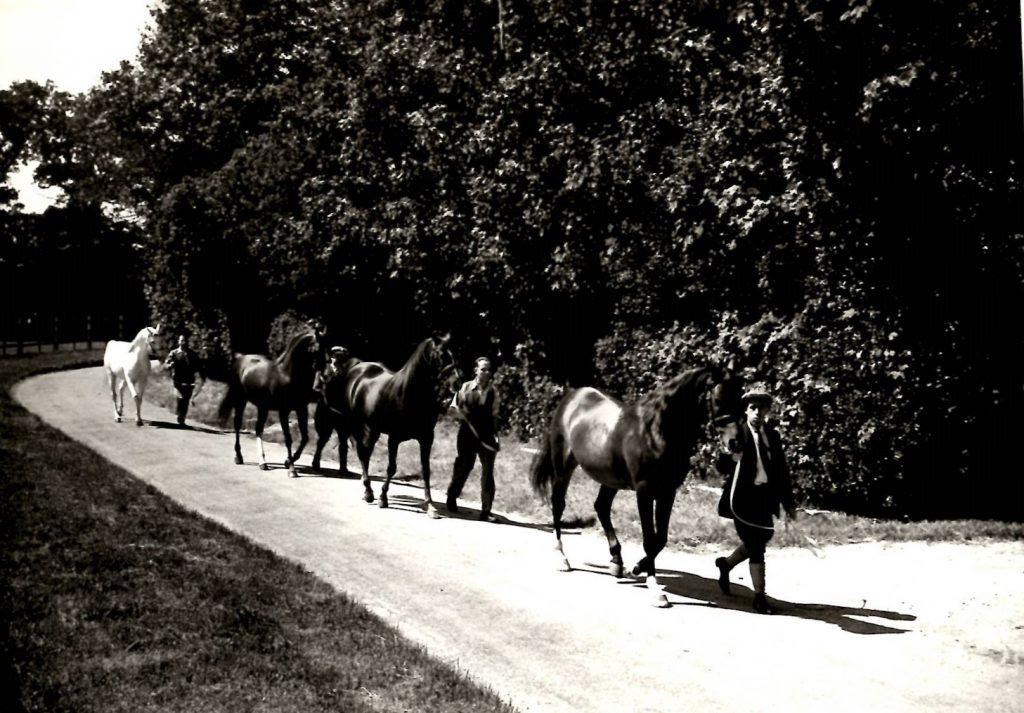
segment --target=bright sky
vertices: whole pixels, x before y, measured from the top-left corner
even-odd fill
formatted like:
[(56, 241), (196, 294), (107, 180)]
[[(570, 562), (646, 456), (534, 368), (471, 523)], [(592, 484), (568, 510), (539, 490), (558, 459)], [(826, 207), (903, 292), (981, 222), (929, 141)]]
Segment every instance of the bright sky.
[[(52, 80), (58, 89), (74, 93), (84, 92), (97, 83), (101, 72), (115, 69), (122, 60), (135, 58), (142, 31), (150, 19), (149, 6), (152, 0), (0, 0), (0, 89), (6, 89), (15, 81), (32, 80), (42, 83)], [(30, 212), (42, 211), (54, 198), (31, 183), (23, 170), (11, 178), (11, 185), (18, 189), (20, 200)]]

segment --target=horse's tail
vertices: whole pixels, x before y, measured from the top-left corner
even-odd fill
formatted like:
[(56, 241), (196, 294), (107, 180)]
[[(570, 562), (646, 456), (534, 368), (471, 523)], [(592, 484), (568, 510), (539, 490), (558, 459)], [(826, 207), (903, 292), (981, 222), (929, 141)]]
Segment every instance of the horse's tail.
[(549, 497), (550, 485), (554, 477), (554, 456), (550, 434), (545, 433), (539, 449), (532, 462), (530, 475), (532, 487), (537, 494), (545, 498)]
[(218, 414), (219, 424), (223, 427), (234, 409), (242, 388), (237, 369), (237, 362), (241, 355), (236, 355), (234, 361), (233, 367), (227, 379), (227, 388), (221, 401), (218, 408)]
[(235, 396), (237, 392), (237, 379), (231, 379), (228, 383), (228, 387), (218, 407), (218, 422), (223, 427), (226, 423), (233, 410), (235, 402)]

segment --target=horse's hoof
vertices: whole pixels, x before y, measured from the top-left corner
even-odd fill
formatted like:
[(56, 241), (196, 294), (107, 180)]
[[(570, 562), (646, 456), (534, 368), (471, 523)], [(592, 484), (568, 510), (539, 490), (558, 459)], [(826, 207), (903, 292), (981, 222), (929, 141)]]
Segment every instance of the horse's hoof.
[(311, 468), (315, 471), (319, 472), (320, 470), (320, 463), (317, 461), (313, 461), (311, 465)]
[(144, 424), (145, 423), (141, 420), (137, 420), (136, 422), (136, 426), (138, 427), (142, 427)]
[(618, 579), (624, 578), (624, 567), (622, 563), (617, 563), (613, 562), (609, 564), (608, 569), (610, 575)]
[(389, 502), (387, 496), (382, 495), (379, 500), (379, 509), (387, 509), (389, 506)]
[(115, 419), (114, 419), (116, 423), (120, 423), (122, 420), (120, 416), (115, 416)]
[(288, 474), (289, 473), (289, 478), (296, 478), (299, 476), (294, 468), (289, 468)]
[(366, 491), (363, 496), (363, 500), (367, 503), (373, 504), (374, 500), (374, 494), (370, 491)]
[(291, 468), (292, 466), (292, 460), (287, 458), (284, 462), (284, 466), (287, 468)]
[(263, 471), (267, 471), (269, 470), (269, 466), (265, 463), (261, 463), (260, 465), (259, 463), (259, 469)]
[(670, 608), (671, 605), (666, 596), (663, 592), (659, 592), (654, 595), (651, 600), (651, 605), (657, 608)]
[(244, 461), (240, 455), (236, 455), (234, 459), (234, 463), (237, 465), (242, 465)]
[(436, 508), (431, 502), (427, 507), (426, 512), (427, 516), (431, 519), (439, 519), (441, 517)]

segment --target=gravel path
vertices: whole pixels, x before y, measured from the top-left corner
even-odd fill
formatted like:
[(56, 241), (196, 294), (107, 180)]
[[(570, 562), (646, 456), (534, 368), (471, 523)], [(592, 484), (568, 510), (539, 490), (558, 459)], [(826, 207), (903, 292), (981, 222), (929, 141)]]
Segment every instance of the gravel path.
[[(358, 478), (321, 477), (308, 470), (309, 452), (300, 461), (300, 478), (290, 479), (282, 467), (283, 448), (269, 443), (266, 455), (278, 468), (263, 473), (255, 467), (256, 442), (243, 439), (244, 467), (232, 463), (232, 436), (200, 426), (178, 430), (171, 414), (148, 403), (142, 408), (146, 426), (115, 422), (102, 370), (93, 368), (35, 376), (14, 388), (15, 398), (38, 416), (188, 507), (299, 563), (362, 603), (439, 657), (528, 711), (826, 711), (830, 713), (874, 711), (1019, 711), (1024, 707), (1024, 543), (967, 544), (867, 544), (825, 548), (822, 559), (800, 549), (769, 550), (768, 589), (781, 611), (770, 618), (750, 612), (749, 577), (737, 577), (732, 598), (719, 595), (711, 554), (673, 551), (658, 558), (659, 570), (672, 607), (664, 611), (649, 606), (645, 588), (604, 574), (607, 545), (591, 533), (566, 535), (566, 551), (576, 571), (557, 572), (550, 531), (510, 514), (494, 525), (460, 517), (429, 520), (422, 512), (421, 485), (393, 483), (390, 511), (361, 503)], [(626, 543), (624, 555), (630, 565), (642, 554), (637, 543)]]

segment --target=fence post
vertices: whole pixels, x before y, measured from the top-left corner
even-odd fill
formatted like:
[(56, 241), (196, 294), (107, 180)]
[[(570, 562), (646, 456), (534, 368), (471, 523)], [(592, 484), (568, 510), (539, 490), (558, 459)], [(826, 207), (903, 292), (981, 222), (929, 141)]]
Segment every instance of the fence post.
[(87, 350), (92, 350), (91, 325), (91, 314), (86, 314), (86, 332)]

